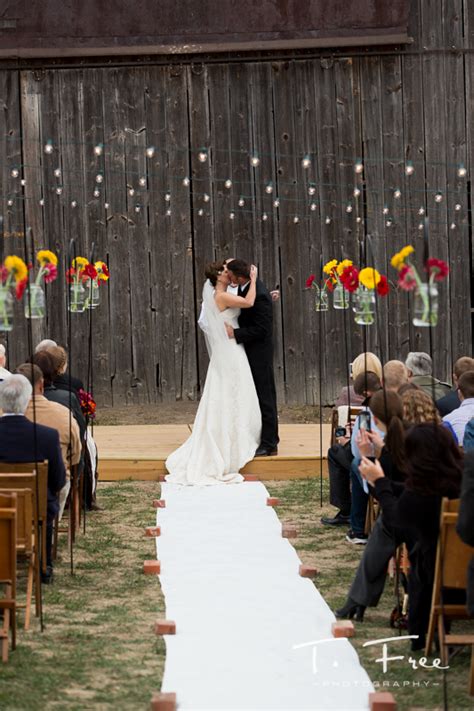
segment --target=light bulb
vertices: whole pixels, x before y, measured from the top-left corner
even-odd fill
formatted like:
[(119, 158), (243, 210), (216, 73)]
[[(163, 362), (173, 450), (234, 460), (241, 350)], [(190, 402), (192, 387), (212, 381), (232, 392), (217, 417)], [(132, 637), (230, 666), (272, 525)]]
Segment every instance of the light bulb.
[(262, 215), (262, 221), (266, 221), (268, 220), (268, 216), (267, 213), (264, 212)]
[(279, 208), (280, 204), (280, 200), (281, 199), (277, 198), (273, 201), (273, 205), (275, 208)]
[(190, 181), (189, 177), (185, 177), (182, 182), (183, 186), (188, 187), (190, 185)]
[(360, 196), (361, 192), (361, 190), (357, 187), (355, 187), (353, 191), (353, 194), (356, 198)]
[(19, 176), (19, 170), (15, 168), (14, 167), (11, 171), (11, 176), (14, 178), (18, 178)]
[(203, 201), (207, 203), (208, 202), (210, 201), (210, 197), (206, 192), (203, 196)]
[(203, 163), (207, 161), (208, 155), (206, 150), (200, 150), (198, 154), (198, 160)]
[(20, 186), (24, 186), (26, 185), (26, 181), (25, 179), (21, 179), (20, 184), (22, 185)]
[(63, 188), (60, 186), (58, 186), (55, 190), (55, 191), (57, 195), (61, 195), (63, 191)]
[(146, 177), (143, 176), (139, 178), (139, 184), (141, 187), (145, 187), (147, 185), (147, 181)]
[(467, 173), (467, 169), (465, 168), (464, 164), (461, 163), (458, 168), (457, 173), (457, 174), (459, 178), (463, 178), (466, 177)]
[(104, 177), (102, 173), (98, 173), (95, 179), (96, 183), (100, 184), (103, 183)]
[(93, 196), (96, 198), (100, 197), (100, 191), (97, 187), (93, 192)]
[(7, 204), (9, 207), (13, 206), (13, 201), (14, 200), (10, 199), (8, 201), (7, 199)]
[(424, 229), (424, 225), (423, 223), (419, 223), (418, 226), (418, 230), (420, 230), (420, 231)]
[(138, 204), (136, 204), (134, 210), (135, 208), (135, 212), (138, 213), (141, 211), (141, 206)]
[(401, 190), (397, 188), (394, 192), (393, 195), (394, 198), (396, 199), (400, 199), (401, 197)]
[(235, 218), (235, 214), (232, 210), (229, 214), (229, 218), (232, 220), (236, 219)]
[(362, 221), (362, 218), (359, 216), (356, 217), (356, 222), (359, 223), (363, 222)]
[(452, 222), (450, 225), (450, 229), (452, 230), (456, 229), (456, 223)]
[(273, 185), (270, 181), (266, 186), (265, 188), (265, 192), (268, 194), (272, 194), (273, 192)]
[(164, 198), (166, 202), (170, 202), (171, 200), (171, 196), (170, 192), (166, 192), (164, 196)]
[(44, 147), (44, 152), (47, 154), (52, 154), (54, 149), (52, 140), (50, 139), (48, 139)]
[(405, 168), (405, 172), (407, 176), (411, 176), (414, 172), (414, 167), (412, 162), (411, 161), (407, 161)]
[(148, 146), (146, 150), (146, 156), (149, 158), (153, 158), (155, 154), (155, 147), (153, 146)]
[(456, 203), (454, 207), (455, 211), (460, 211), (461, 209), (461, 204), (457, 203)]
[(105, 202), (104, 205), (105, 210), (108, 210), (110, 206), (108, 202)]
[(325, 219), (325, 224), (329, 225), (331, 222), (331, 218), (327, 216)]
[(443, 198), (443, 197), (442, 193), (438, 192), (435, 195), (435, 202), (439, 203), (442, 202)]
[(252, 154), (250, 161), (252, 166), (254, 167), (258, 167), (260, 163), (260, 159), (259, 159), (258, 155), (254, 154), (253, 156)]
[(316, 193), (316, 189), (314, 185), (310, 185), (308, 188), (308, 194), (311, 196), (315, 194)]
[(346, 207), (346, 213), (352, 213), (353, 210), (353, 206), (349, 203)]
[(317, 204), (313, 202), (310, 205), (310, 210), (312, 211), (316, 211), (317, 207)]
[(44, 206), (44, 200), (42, 197), (39, 201), (40, 206)]
[(387, 215), (389, 212), (389, 208), (385, 205), (382, 212), (383, 212), (384, 215)]
[(94, 154), (97, 156), (101, 156), (103, 152), (103, 145), (101, 142), (94, 147)]
[(392, 219), (390, 218), (388, 219), (387, 219), (385, 223), (386, 227), (390, 227), (392, 224)]
[(77, 207), (77, 202), (76, 200), (72, 200), (71, 203), (71, 207), (73, 208)]
[(167, 217), (171, 216), (172, 213), (171, 208), (167, 208), (166, 212), (165, 213)]
[(362, 159), (357, 159), (355, 165), (354, 164), (354, 169), (357, 174), (361, 174), (363, 171), (363, 164), (361, 160)]
[(238, 201), (238, 205), (241, 207), (243, 207), (245, 205), (245, 201), (243, 197), (240, 197)]
[(129, 196), (133, 197), (135, 193), (135, 191), (133, 187), (130, 187), (128, 191), (129, 195)]
[(311, 160), (309, 155), (305, 155), (302, 160), (301, 163), (303, 168), (306, 169), (310, 167), (311, 165)]
[(61, 176), (61, 170), (60, 168), (56, 168), (54, 171), (54, 175), (56, 178), (60, 178)]
[(201, 207), (198, 211), (198, 215), (201, 216), (203, 216), (204, 212), (204, 211)]
[(424, 215), (425, 213), (425, 209), (424, 207), (420, 207), (418, 210), (418, 214), (420, 215)]
[(298, 216), (294, 216), (293, 218), (293, 222), (294, 224), (298, 224), (299, 222), (299, 218)]
[(232, 186), (232, 180), (230, 179), (226, 179), (224, 184), (227, 189), (230, 189)]

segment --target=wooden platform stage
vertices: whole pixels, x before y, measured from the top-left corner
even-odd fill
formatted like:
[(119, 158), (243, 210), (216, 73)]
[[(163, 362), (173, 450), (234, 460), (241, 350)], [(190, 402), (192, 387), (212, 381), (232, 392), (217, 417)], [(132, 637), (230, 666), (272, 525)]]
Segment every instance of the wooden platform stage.
[[(161, 475), (166, 474), (165, 461), (170, 452), (184, 442), (191, 432), (191, 425), (145, 425), (141, 426), (94, 426), (94, 438), (97, 444), (99, 453), (99, 475), (101, 481), (111, 481), (127, 479), (142, 480), (157, 480)], [(289, 424), (280, 426), (280, 442), (278, 455), (273, 457), (263, 457), (255, 459), (247, 464), (242, 473), (255, 475), (264, 480), (305, 478), (319, 476), (321, 467), (320, 440), (320, 426), (313, 424)], [(327, 453), (330, 437), (330, 425), (322, 425), (322, 457), (323, 474), (327, 474)]]

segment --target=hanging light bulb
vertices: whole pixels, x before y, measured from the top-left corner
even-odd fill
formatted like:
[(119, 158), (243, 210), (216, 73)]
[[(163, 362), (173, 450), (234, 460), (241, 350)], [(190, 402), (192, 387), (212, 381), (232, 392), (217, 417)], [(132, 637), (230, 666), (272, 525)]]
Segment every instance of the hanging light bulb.
[(303, 158), (301, 162), (302, 166), (304, 169), (308, 169), (311, 165), (311, 160), (309, 155), (307, 153)]
[(171, 196), (170, 192), (166, 192), (164, 196), (164, 198), (166, 202), (170, 202), (171, 200)]
[(151, 159), (152, 158), (154, 157), (155, 153), (155, 147), (153, 146), (149, 146), (146, 150), (146, 156)]
[(393, 222), (392, 218), (388, 218), (385, 223), (386, 227), (390, 227), (391, 226)]
[(255, 154), (251, 156), (250, 161), (252, 167), (258, 167), (260, 163), (260, 159), (259, 159), (258, 155)]
[(182, 182), (183, 186), (188, 187), (190, 185), (190, 181), (189, 177), (186, 176), (183, 180)]
[(42, 197), (39, 201), (40, 206), (42, 206), (43, 208), (44, 204), (44, 200)]
[(397, 200), (401, 198), (401, 190), (397, 188), (394, 192), (393, 195), (394, 199), (398, 199)]
[(266, 221), (268, 220), (268, 216), (267, 213), (264, 212), (262, 215), (262, 221)]
[(140, 204), (136, 204), (134, 210), (135, 208), (135, 212), (138, 213), (141, 211), (141, 206)]
[(14, 178), (18, 178), (19, 176), (19, 170), (17, 168), (13, 168), (11, 171), (11, 176)]
[(201, 207), (198, 211), (198, 215), (201, 216), (205, 215), (204, 214), (204, 211)]
[(103, 152), (103, 147), (104, 147), (102, 143), (98, 143), (94, 148), (94, 154), (97, 156), (101, 156)]
[(130, 187), (128, 191), (129, 196), (132, 197), (134, 196), (135, 192), (134, 188), (132, 187)]
[(314, 185), (310, 185), (308, 188), (308, 193), (311, 197), (312, 196), (316, 193), (316, 187)]
[(461, 163), (458, 168), (457, 170), (457, 174), (459, 178), (463, 178), (466, 177), (467, 173), (467, 169), (465, 167), (463, 163)]
[(54, 149), (52, 140), (50, 139), (48, 139), (45, 144), (44, 148), (44, 152), (47, 154), (52, 154)]
[(145, 187), (147, 185), (147, 181), (146, 177), (143, 176), (139, 178), (139, 184), (141, 187)]
[(317, 207), (317, 204), (315, 202), (311, 202), (310, 206), (310, 210), (312, 211), (316, 211)]
[(354, 169), (357, 174), (361, 174), (363, 171), (363, 164), (361, 159), (359, 158), (355, 161)]
[(198, 160), (203, 163), (207, 161), (208, 155), (207, 150), (203, 149), (198, 153)]
[(460, 211), (461, 209), (461, 204), (457, 203), (456, 203), (454, 207), (455, 211)]
[(441, 192), (437, 192), (435, 195), (435, 202), (439, 203), (442, 202), (443, 198), (443, 196)]
[(99, 198), (100, 196), (100, 190), (97, 188), (95, 188), (93, 192), (93, 196), (96, 198)]
[(414, 166), (412, 162), (413, 161), (407, 161), (405, 168), (405, 173), (408, 177), (409, 176), (413, 175), (414, 171)]
[(452, 230), (456, 229), (456, 223), (452, 222), (450, 225), (450, 229)]
[(210, 197), (209, 194), (205, 193), (203, 196), (203, 201), (207, 203), (208, 202), (210, 201)]
[(172, 213), (171, 208), (167, 208), (166, 212), (165, 213), (167, 217), (170, 217)]
[(229, 179), (226, 179), (224, 184), (227, 189), (230, 189), (232, 186), (232, 180), (228, 178)]
[(360, 196), (361, 192), (361, 190), (357, 187), (355, 187), (353, 191), (353, 194), (356, 198)]
[(56, 178), (60, 178), (61, 176), (61, 170), (60, 168), (56, 168), (54, 171), (54, 175)]
[(420, 207), (418, 210), (418, 214), (420, 215), (424, 215), (425, 213), (425, 209), (424, 207)]
[(240, 197), (238, 201), (238, 205), (241, 207), (243, 207), (245, 205), (245, 201), (243, 197)]
[(325, 224), (329, 225), (331, 223), (331, 219), (328, 215), (325, 219)]
[(274, 202), (273, 200), (273, 205), (275, 208), (279, 208), (280, 204), (280, 200), (279, 198), (275, 198)]
[(353, 208), (352, 204), (349, 203), (346, 207), (346, 213), (352, 213), (353, 209)]
[(265, 192), (268, 194), (272, 194), (273, 192), (273, 186), (272, 182), (270, 182), (266, 185), (265, 190)]
[(98, 173), (95, 179), (96, 183), (100, 184), (103, 183), (104, 177), (102, 173)]
[(105, 210), (108, 210), (110, 206), (108, 202), (105, 202), (104, 205)]
[(235, 214), (232, 210), (229, 214), (229, 218), (230, 220), (234, 220), (235, 218)]
[(389, 209), (387, 205), (385, 205), (382, 212), (383, 212), (383, 215), (387, 215), (389, 213)]
[(57, 186), (59, 187), (56, 187), (55, 191), (57, 195), (61, 195), (63, 191), (63, 188), (61, 186)]
[(77, 202), (76, 200), (72, 200), (71, 203), (71, 207), (73, 208), (77, 207)]
[(26, 184), (26, 180), (25, 179), (21, 179), (20, 183), (22, 187), (23, 185), (23, 188)]
[(363, 222), (362, 221), (362, 218), (359, 216), (356, 217), (356, 222), (359, 223)]
[(418, 226), (418, 230), (420, 230), (420, 231), (424, 229), (424, 225), (423, 223), (419, 223)]
[(7, 205), (10, 207), (13, 206), (13, 201), (12, 199), (8, 199), (7, 201)]

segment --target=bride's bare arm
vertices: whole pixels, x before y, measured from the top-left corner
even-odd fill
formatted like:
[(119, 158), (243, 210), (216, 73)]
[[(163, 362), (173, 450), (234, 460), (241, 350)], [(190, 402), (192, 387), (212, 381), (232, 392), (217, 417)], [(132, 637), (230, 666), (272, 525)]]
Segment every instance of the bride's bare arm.
[(249, 308), (253, 306), (256, 298), (256, 290), (257, 268), (252, 264), (250, 271), (250, 287), (245, 297), (240, 296), (224, 292), (216, 293), (216, 303), (220, 309), (236, 307), (241, 308)]

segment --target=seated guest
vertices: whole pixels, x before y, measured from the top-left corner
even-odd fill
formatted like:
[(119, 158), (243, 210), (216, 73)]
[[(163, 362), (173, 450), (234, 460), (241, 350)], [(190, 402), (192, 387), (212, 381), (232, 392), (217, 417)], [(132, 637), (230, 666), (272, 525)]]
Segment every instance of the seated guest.
[[(457, 528), (457, 532), (461, 539), (469, 546), (474, 546), (474, 452), (469, 452), (465, 454), (461, 496)], [(467, 606), (470, 615), (474, 617), (474, 555), (471, 559), (467, 573)]]
[(408, 372), (410, 380), (417, 385), (436, 401), (446, 395), (451, 389), (449, 385), (440, 381), (432, 376), (432, 360), (428, 353), (421, 352), (410, 352), (407, 357), (405, 362)]
[(81, 380), (71, 375), (66, 373), (68, 364), (68, 360), (66, 350), (60, 346), (52, 346), (44, 349), (52, 356), (55, 368), (55, 375), (53, 381), (54, 386), (58, 389), (69, 391), (72, 387), (72, 391), (78, 396), (79, 390), (84, 390), (84, 386)]
[(443, 422), (454, 434), (458, 445), (463, 446), (464, 433), (467, 424), (474, 416), (474, 371), (466, 371), (460, 378), (458, 384), (458, 392), (461, 403), (459, 407), (447, 415), (443, 417)]
[(43, 374), (44, 382), (44, 395), (46, 399), (60, 404), (65, 406), (71, 410), (78, 425), (80, 430), (81, 442), (84, 440), (86, 428), (85, 421), (79, 402), (75, 394), (71, 392), (58, 389), (53, 385), (53, 379), (56, 373), (55, 365), (52, 355), (44, 350), (33, 354), (32, 362), (40, 368)]
[(44, 339), (38, 343), (35, 349), (35, 353), (37, 353), (43, 350), (47, 350), (49, 347), (53, 346), (57, 346), (57, 344), (54, 340), (48, 339)]
[(454, 499), (459, 497), (462, 474), (462, 455), (453, 438), (446, 428), (429, 423), (413, 426), (408, 432), (405, 439), (405, 486), (400, 485), (401, 494), (397, 497), (391, 481), (385, 476), (383, 468), (377, 459), (374, 463), (365, 457), (361, 460), (360, 471), (374, 489), (374, 494), (380, 503), (385, 524), (400, 531), (400, 538), (407, 542), (411, 568), (408, 580), (409, 608), (408, 629), (410, 635), (416, 635), (417, 639), (412, 640), (412, 650), (424, 648), (430, 612), (438, 536), (441, 501), (443, 497)]
[(5, 368), (6, 362), (6, 352), (4, 344), (0, 344), (0, 381), (2, 381), (9, 377), (12, 374)]
[[(382, 366), (378, 357), (374, 354), (370, 352), (366, 352), (358, 355), (351, 364), (351, 372), (350, 376), (354, 384), (356, 379), (361, 373), (368, 372), (375, 373), (381, 380), (382, 374)], [(361, 405), (363, 401), (363, 397), (357, 394), (353, 385), (343, 387), (338, 398), (335, 403), (335, 407), (339, 408), (343, 406), (354, 407)]]
[(63, 461), (68, 479), (60, 494), (60, 503), (59, 518), (61, 518), (70, 488), (70, 466), (80, 463), (82, 449), (81, 444), (79, 427), (74, 418), (70, 418), (70, 412), (68, 408), (58, 403), (47, 400), (44, 396), (44, 384), (43, 373), (39, 367), (31, 363), (25, 363), (17, 367), (16, 372), (25, 376), (33, 386), (34, 400), (31, 398), (25, 414), (30, 421), (49, 426), (58, 431)]
[[(321, 522), (325, 525), (335, 526), (340, 525), (347, 525), (350, 521), (351, 502), (350, 479), (350, 469), (353, 457), (350, 444), (350, 433), (351, 423), (347, 423), (345, 435), (336, 438), (337, 443), (328, 450), (328, 462), (330, 497), (330, 504), (339, 509), (334, 517), (322, 517)], [(354, 379), (354, 391), (361, 399), (362, 404), (366, 405), (372, 394), (381, 388), (380, 378), (373, 372), (362, 372)]]
[(474, 359), (466, 356), (460, 358), (455, 362), (453, 370), (453, 388), (448, 394), (436, 401), (436, 404), (441, 416), (443, 417), (459, 407), (460, 405), (460, 401), (457, 390), (459, 380), (463, 373), (474, 370)]
[(32, 393), (32, 385), (23, 375), (14, 374), (0, 384), (0, 407), (4, 413), (0, 420), (0, 462), (21, 462), (48, 461), (48, 491), (46, 536), (47, 560), (47, 571), (42, 582), (50, 582), (52, 575), (52, 536), (54, 519), (59, 509), (59, 501), (58, 494), (65, 484), (66, 480), (66, 473), (61, 454), (59, 435), (55, 429), (31, 422), (24, 416)]

